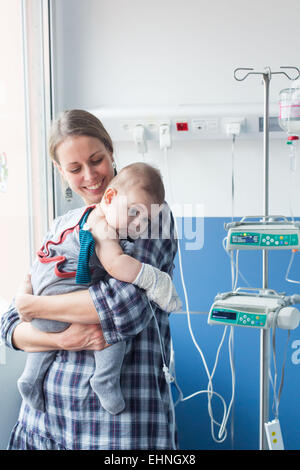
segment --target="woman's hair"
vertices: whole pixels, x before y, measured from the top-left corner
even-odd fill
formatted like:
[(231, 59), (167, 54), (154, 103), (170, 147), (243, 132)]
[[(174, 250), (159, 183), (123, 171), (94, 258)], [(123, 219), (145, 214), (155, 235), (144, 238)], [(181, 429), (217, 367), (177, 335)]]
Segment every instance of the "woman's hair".
[(49, 141), (49, 150), (51, 158), (58, 163), (59, 163), (56, 152), (57, 146), (64, 141), (67, 137), (74, 136), (88, 136), (96, 138), (100, 140), (108, 151), (112, 154), (113, 152), (113, 144), (109, 135), (100, 120), (92, 114), (84, 110), (75, 109), (71, 110), (67, 110), (61, 113), (57, 119), (52, 123)]

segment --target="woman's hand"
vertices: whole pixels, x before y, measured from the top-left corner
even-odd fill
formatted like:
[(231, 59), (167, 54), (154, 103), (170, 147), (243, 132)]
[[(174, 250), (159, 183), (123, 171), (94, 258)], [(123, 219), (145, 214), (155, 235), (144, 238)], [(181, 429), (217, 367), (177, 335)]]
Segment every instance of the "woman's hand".
[(101, 350), (108, 346), (104, 339), (100, 325), (91, 324), (87, 325), (77, 323), (72, 325), (64, 331), (57, 333), (43, 332), (35, 328), (29, 322), (20, 322), (14, 330), (12, 342), (15, 348), (28, 352), (38, 352), (58, 350), (80, 351), (83, 350)]
[(15, 304), (19, 314), (21, 320), (24, 321), (29, 322), (34, 318), (33, 303), (35, 297), (32, 293), (31, 277), (28, 273), (20, 285), (16, 294), (15, 300)]
[(73, 323), (70, 327), (63, 331), (59, 333), (55, 333), (59, 348), (65, 350), (71, 351), (92, 350), (101, 350), (109, 346), (106, 342), (103, 335), (100, 325), (88, 325)]

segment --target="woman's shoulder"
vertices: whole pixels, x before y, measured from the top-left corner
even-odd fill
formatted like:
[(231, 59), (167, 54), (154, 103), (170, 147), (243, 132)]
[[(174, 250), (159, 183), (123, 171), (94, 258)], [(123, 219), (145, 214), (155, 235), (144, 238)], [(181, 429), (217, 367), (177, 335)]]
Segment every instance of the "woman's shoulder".
[(79, 208), (73, 209), (67, 212), (66, 213), (56, 217), (53, 221), (51, 225), (51, 229), (50, 229), (52, 233), (56, 233), (58, 231), (62, 231), (68, 228), (70, 228), (74, 226), (78, 223), (87, 207), (85, 206)]

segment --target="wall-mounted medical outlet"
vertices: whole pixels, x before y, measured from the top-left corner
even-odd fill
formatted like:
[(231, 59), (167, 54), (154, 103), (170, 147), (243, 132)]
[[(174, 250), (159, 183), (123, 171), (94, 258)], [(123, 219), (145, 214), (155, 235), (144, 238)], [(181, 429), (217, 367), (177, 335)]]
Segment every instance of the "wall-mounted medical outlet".
[[(210, 104), (167, 106), (158, 107), (114, 108), (99, 108), (90, 111), (98, 117), (112, 137), (113, 141), (133, 141), (133, 129), (140, 125), (144, 127), (144, 136), (146, 140), (160, 142), (159, 130), (161, 125), (166, 124), (170, 125), (170, 134), (172, 143), (176, 141), (219, 140), (228, 140), (234, 132), (239, 138), (245, 140), (260, 139), (262, 134), (261, 129), (262, 104), (224, 104), (218, 105)], [(286, 135), (277, 125), (278, 117), (278, 103), (270, 103), (270, 139), (284, 139)]]
[(206, 121), (202, 119), (194, 119), (192, 122), (192, 127), (193, 131), (198, 133), (202, 133), (206, 131)]
[(154, 138), (158, 138), (159, 134), (159, 129), (161, 125), (166, 124), (171, 125), (170, 119), (153, 119), (142, 118), (133, 120), (135, 119), (122, 120), (120, 123), (120, 129), (126, 141), (129, 138), (137, 127), (138, 126), (143, 126), (145, 138), (150, 140)]
[(160, 148), (163, 150), (169, 149), (171, 146), (171, 137), (170, 128), (169, 124), (165, 124), (167, 123), (160, 125), (159, 130), (159, 136)]
[(239, 135), (246, 132), (246, 118), (244, 117), (236, 116), (238, 117), (233, 117), (223, 118), (222, 121), (221, 126), (222, 132), (225, 132), (227, 136), (235, 135)]
[(178, 132), (187, 132), (189, 130), (189, 126), (187, 120), (178, 120), (180, 121), (176, 121), (176, 128)]
[(143, 125), (139, 124), (133, 128), (133, 133), (132, 131), (133, 137), (133, 139), (137, 147), (138, 153), (142, 153), (143, 154), (147, 152), (147, 146), (145, 134), (145, 129)]
[(219, 130), (219, 119), (217, 118), (207, 118), (205, 119), (193, 119), (192, 122), (192, 126), (193, 132), (200, 135), (211, 134), (216, 134)]

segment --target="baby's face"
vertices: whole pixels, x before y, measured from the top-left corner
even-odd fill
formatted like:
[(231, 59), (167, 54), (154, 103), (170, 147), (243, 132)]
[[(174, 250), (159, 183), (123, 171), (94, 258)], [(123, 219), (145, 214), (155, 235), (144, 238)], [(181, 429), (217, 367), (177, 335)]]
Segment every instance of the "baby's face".
[(118, 192), (113, 198), (110, 204), (106, 206), (105, 215), (107, 223), (118, 231), (120, 238), (129, 237), (133, 239), (137, 239), (144, 233), (148, 226), (149, 222), (159, 214), (160, 208), (158, 204), (154, 204), (150, 197), (143, 191), (137, 189), (133, 189), (126, 195)]

